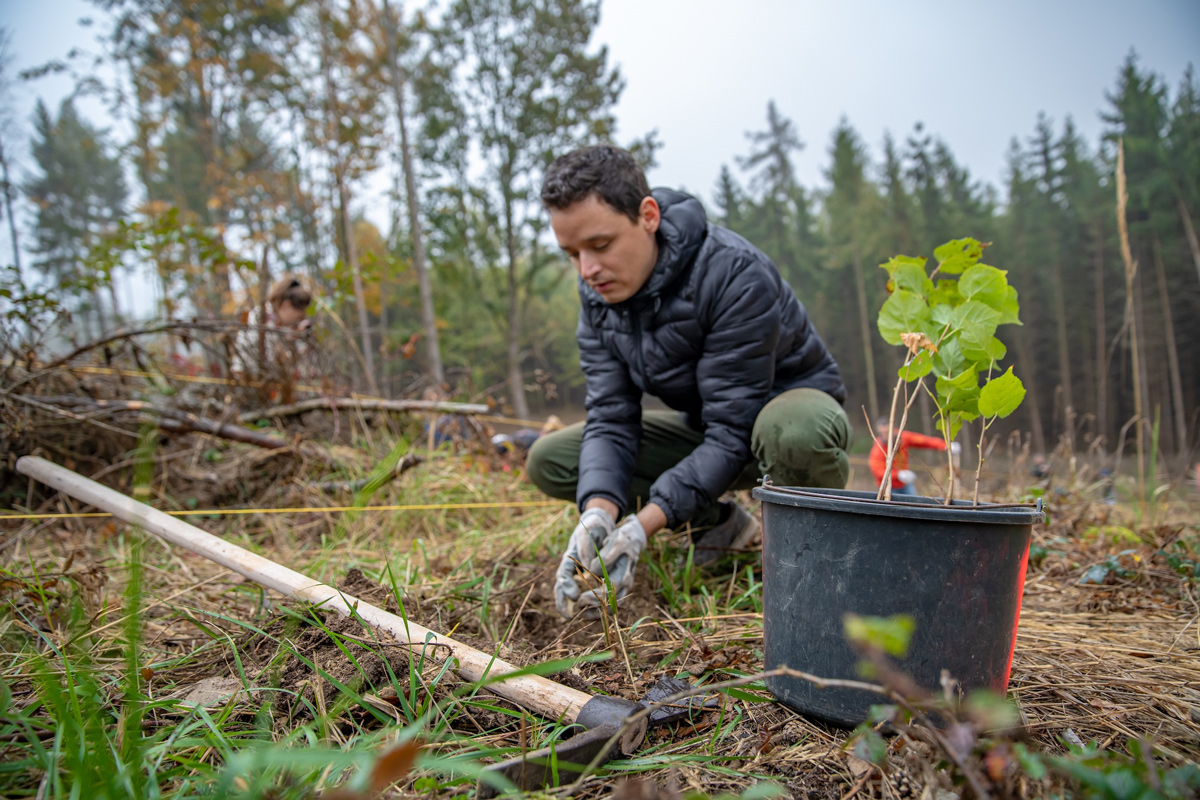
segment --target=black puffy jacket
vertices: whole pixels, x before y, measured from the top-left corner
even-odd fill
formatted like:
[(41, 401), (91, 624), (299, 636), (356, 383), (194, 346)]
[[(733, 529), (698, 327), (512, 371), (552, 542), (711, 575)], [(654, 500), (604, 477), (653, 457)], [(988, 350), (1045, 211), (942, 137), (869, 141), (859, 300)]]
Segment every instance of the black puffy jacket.
[(610, 305), (580, 279), (581, 310), (577, 336), (587, 388), (587, 420), (583, 436), (577, 497), (582, 509), (590, 498), (603, 497), (623, 507), (637, 455), (643, 393), (658, 397), (669, 407), (683, 412), (690, 426), (704, 433), (704, 442), (652, 485), (650, 501), (661, 507), (672, 527), (692, 518), (695, 512), (715, 502), (733, 483), (751, 459), (750, 443), (753, 424), (763, 405), (782, 392), (799, 387), (817, 388), (844, 402), (845, 390), (837, 364), (810, 323), (805, 310), (770, 259), (739, 235), (708, 223), (701, 203), (687, 194), (658, 188), (652, 193), (661, 208), (657, 262), (646, 284), (629, 300)]

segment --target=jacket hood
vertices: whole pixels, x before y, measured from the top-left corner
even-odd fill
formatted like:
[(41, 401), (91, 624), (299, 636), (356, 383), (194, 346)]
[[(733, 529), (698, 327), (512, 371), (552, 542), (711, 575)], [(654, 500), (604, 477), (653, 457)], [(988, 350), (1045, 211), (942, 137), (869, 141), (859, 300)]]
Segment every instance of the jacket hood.
[[(659, 205), (661, 216), (660, 224), (656, 235), (658, 254), (655, 266), (648, 280), (626, 303), (659, 294), (679, 277), (692, 263), (704, 242), (707, 235), (707, 218), (702, 204), (694, 197), (685, 193), (665, 188), (652, 189), (652, 196)], [(580, 278), (579, 291), (591, 303), (604, 304), (604, 299)]]

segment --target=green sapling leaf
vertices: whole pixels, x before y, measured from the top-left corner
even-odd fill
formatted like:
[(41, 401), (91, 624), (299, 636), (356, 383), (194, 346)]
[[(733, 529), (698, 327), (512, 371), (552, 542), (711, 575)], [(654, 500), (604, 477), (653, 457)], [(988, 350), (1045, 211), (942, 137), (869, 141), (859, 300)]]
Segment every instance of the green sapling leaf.
[(997, 308), (1001, 314), (1001, 318), (999, 324), (1007, 324), (1024, 325), (1019, 319), (1019, 307), (1017, 290), (1013, 286), (1009, 285), (1006, 291), (1006, 298)]
[(966, 358), (985, 367), (1004, 358), (1007, 351), (1005, 345), (998, 339), (994, 337), (989, 337), (984, 341), (979, 341), (969, 337), (964, 333), (962, 339), (963, 352)]
[(954, 328), (962, 329), (965, 334), (969, 333), (978, 337), (991, 336), (998, 325), (1001, 316), (1000, 312), (979, 301), (971, 299), (951, 311), (951, 323)]
[(879, 266), (892, 274), (894, 270), (909, 266), (914, 266), (920, 269), (923, 274), (927, 258), (920, 256), (916, 256), (896, 255), (887, 262)]
[(955, 387), (959, 389), (969, 390), (978, 387), (978, 374), (974, 366), (970, 366), (958, 375), (946, 378), (947, 381)]
[(934, 255), (939, 264), (938, 271), (947, 274), (958, 274), (976, 263), (982, 255), (983, 247), (979, 241), (970, 237), (961, 239), (952, 240), (934, 250)]
[(933, 367), (933, 360), (931, 354), (926, 350), (922, 350), (910, 363), (901, 366), (898, 372), (899, 377), (908, 382), (914, 381), (930, 373)]
[(903, 333), (925, 330), (929, 321), (929, 310), (922, 296), (907, 290), (899, 289), (891, 294), (879, 312), (878, 325), (881, 334), (887, 342), (894, 345), (901, 344)]
[(959, 289), (957, 280), (943, 279), (937, 281), (935, 290), (928, 293), (927, 299), (930, 306), (935, 309), (942, 305), (952, 308), (959, 305), (964, 301)]
[(998, 310), (1006, 299), (1008, 286), (1005, 271), (985, 264), (975, 264), (963, 272), (959, 280), (959, 291), (966, 298), (970, 300), (976, 300)]
[(978, 403), (978, 409), (982, 415), (989, 418), (996, 417), (1006, 417), (1018, 408), (1024, 397), (1026, 391), (1020, 379), (1013, 374), (1011, 365), (1005, 373), (987, 382), (981, 390)]
[(880, 266), (888, 271), (891, 279), (888, 291), (905, 290), (924, 295), (933, 289), (932, 283), (927, 277), (924, 265), (926, 259), (899, 256)]
[(958, 337), (946, 338), (939, 347), (938, 353), (933, 358), (933, 372), (939, 376), (950, 376), (958, 374), (967, 366), (968, 362), (963, 353), (961, 345)]
[(931, 307), (930, 314), (931, 321), (941, 330), (949, 326), (952, 328), (956, 327), (954, 324), (955, 307), (947, 304), (939, 304)]

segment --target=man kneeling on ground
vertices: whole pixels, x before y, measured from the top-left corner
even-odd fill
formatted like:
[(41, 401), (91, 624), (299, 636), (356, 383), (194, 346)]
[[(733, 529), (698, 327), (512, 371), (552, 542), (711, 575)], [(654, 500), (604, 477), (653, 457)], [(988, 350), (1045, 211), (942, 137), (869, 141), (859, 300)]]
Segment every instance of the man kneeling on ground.
[[(778, 484), (842, 489), (847, 479), (850, 425), (841, 405), (846, 393), (838, 367), (791, 289), (770, 259), (737, 234), (709, 223), (698, 199), (666, 188), (650, 191), (642, 170), (629, 153), (613, 146), (592, 146), (559, 157), (547, 171), (540, 194), (558, 242), (577, 271), (581, 307), (577, 336), (587, 388), (586, 421), (542, 437), (532, 447), (526, 469), (533, 482), (551, 497), (577, 501), (582, 514), (558, 569), (554, 598), (560, 611), (568, 616), (574, 608), (594, 617), (605, 598), (603, 587), (582, 593), (574, 581), (577, 566), (600, 576), (602, 559), (619, 599), (629, 593), (648, 535), (691, 522), (695, 563), (705, 564), (747, 543), (757, 531), (757, 521), (735, 503), (718, 501), (727, 490), (751, 487), (766, 473)], [(656, 396), (675, 412), (641, 410), (642, 395)]]

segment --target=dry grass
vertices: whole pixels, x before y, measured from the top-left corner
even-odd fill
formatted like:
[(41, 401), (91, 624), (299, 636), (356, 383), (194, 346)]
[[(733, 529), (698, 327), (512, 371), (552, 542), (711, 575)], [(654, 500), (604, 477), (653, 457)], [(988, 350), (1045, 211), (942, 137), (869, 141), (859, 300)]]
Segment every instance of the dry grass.
[[(672, 537), (656, 538), (617, 624), (560, 619), (552, 605), (553, 570), (573, 517), (568, 507), (337, 513), (320, 510), (349, 503), (351, 497), (316, 490), (330, 469), (291, 450), (271, 454), (196, 434), (171, 439), (155, 452), (148, 501), (162, 508), (241, 506), (313, 509), (297, 513), (191, 518), (192, 523), (366, 599), (402, 606), (411, 619), (521, 664), (611, 652), (609, 660), (578, 663), (559, 678), (575, 688), (633, 698), (661, 674), (685, 674), (702, 683), (750, 675), (762, 670), (761, 570), (756, 552), (728, 559), (721, 571), (695, 576), (676, 567)], [(285, 607), (242, 577), (151, 539), (140, 550), (139, 658), (150, 707), (141, 725), (158, 742), (197, 716), (179, 703), (205, 678), (234, 678), (249, 690), (210, 708), (229, 744), (190, 748), (185, 764), (160, 786), (180, 798), (219, 785), (229, 757), (251, 733), (293, 749), (301, 739), (368, 756), (396, 723), (418, 720), (438, 757), (479, 756), (528, 743), (551, 729), (535, 715), (486, 694), (464, 700), (462, 682), (349, 622), (333, 623), (305, 609)], [(1119, 750), (1131, 739), (1152, 739), (1167, 766), (1196, 761), (1200, 753), (1200, 616), (1196, 584), (1170, 569), (1161, 550), (1170, 540), (1198, 541), (1194, 510), (1180, 504), (1161, 510), (1156, 526), (1141, 525), (1131, 511), (1067, 492), (1052, 502), (1052, 522), (1034, 535), (1047, 554), (1028, 575), (1010, 691), (1019, 708), (1027, 747), (1063, 754), (1063, 736)], [(903, 797), (965, 792), (939, 754), (917, 735), (892, 738), (885, 772), (847, 754), (848, 733), (805, 718), (779, 705), (724, 696), (720, 712), (652, 733), (637, 756), (609, 766), (617, 773), (640, 773), (668, 797), (670, 786), (707, 795), (742, 792), (762, 779), (774, 780), (795, 796)], [(109, 519), (59, 519), (1, 523), (4, 674), (16, 708), (47, 720), (30, 670), (35, 653), (71, 652), (71, 642), (86, 643), (109, 710), (120, 709), (130, 567), (140, 535)], [(457, 455), (441, 454), (380, 489), (369, 502), (394, 505), (539, 500), (506, 461), (468, 450)], [(360, 478), (413, 423), (364, 417), (341, 430), (348, 443), (329, 451), (346, 466), (340, 477)], [(1036, 781), (1011, 765), (991, 787), (999, 795), (1040, 797), (1062, 789), (1062, 777)], [(286, 790), (299, 797), (339, 782), (342, 768), (311, 771)], [(36, 488), (24, 505), (45, 511), (76, 512), (75, 502)], [(464, 784), (414, 784), (430, 772), (417, 771), (403, 784), (405, 791), (451, 795)], [(614, 778), (595, 776), (572, 790), (579, 797), (610, 794)], [(1115, 566), (1100, 584), (1080, 584), (1086, 570), (1111, 558)], [(130, 491), (135, 458), (102, 478)], [(28, 753), (12, 733), (1, 758), (14, 763)], [(36, 793), (45, 778), (9, 782), (9, 793)], [(1141, 533), (1138, 541), (1114, 541), (1110, 529)]]

